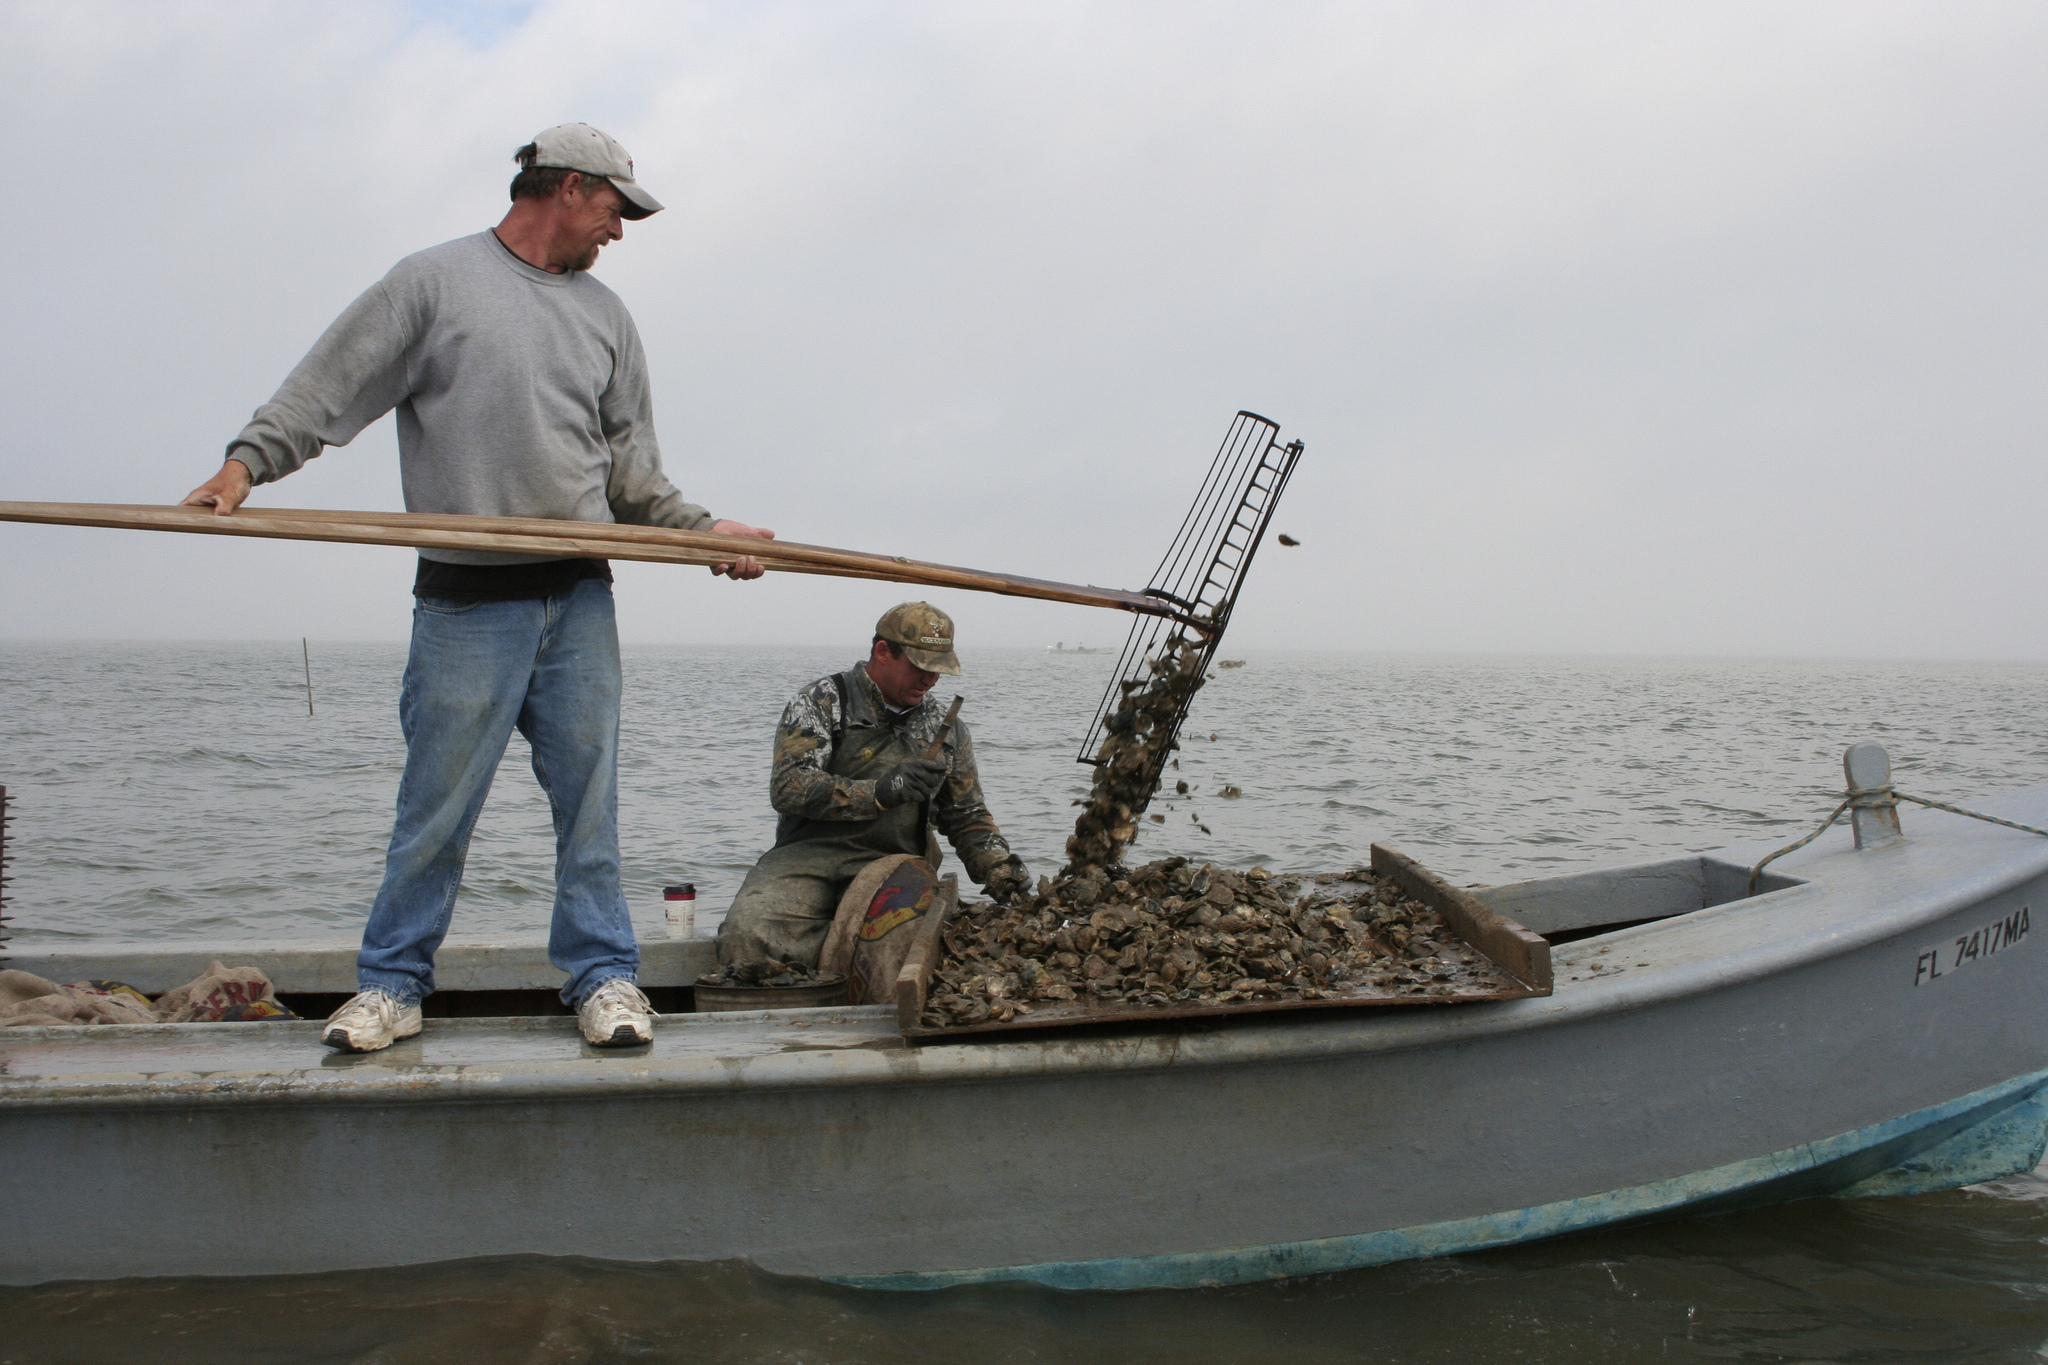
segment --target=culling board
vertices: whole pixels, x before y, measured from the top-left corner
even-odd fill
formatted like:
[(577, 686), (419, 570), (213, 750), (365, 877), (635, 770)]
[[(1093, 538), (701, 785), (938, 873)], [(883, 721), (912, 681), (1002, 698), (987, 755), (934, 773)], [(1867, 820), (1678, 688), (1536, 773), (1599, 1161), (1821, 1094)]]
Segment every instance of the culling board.
[(1433, 989), (1363, 983), (1325, 992), (1321, 998), (1152, 1006), (1115, 1002), (1035, 1002), (1032, 1013), (1001, 1022), (932, 1027), (921, 1020), (930, 986), (944, 952), (943, 925), (958, 908), (957, 884), (948, 876), (938, 906), (925, 916), (917, 938), (896, 979), (895, 997), (900, 1031), (912, 1040), (946, 1038), (1058, 1027), (1142, 1023), (1185, 1018), (1223, 1018), (1325, 1009), (1397, 1006), (1443, 1006), (1551, 995), (1554, 986), (1548, 941), (1501, 915), (1396, 850), (1376, 843), (1371, 846), (1370, 871), (1440, 915), (1445, 929), (1474, 952), (1481, 961)]

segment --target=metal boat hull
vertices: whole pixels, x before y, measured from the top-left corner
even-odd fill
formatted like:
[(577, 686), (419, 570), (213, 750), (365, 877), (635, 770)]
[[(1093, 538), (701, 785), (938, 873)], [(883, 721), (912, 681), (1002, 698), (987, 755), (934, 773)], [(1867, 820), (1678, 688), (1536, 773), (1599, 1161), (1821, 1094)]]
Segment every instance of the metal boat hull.
[[(899, 1289), (1013, 1278), (1079, 1288), (1183, 1286), (1319, 1272), (1490, 1246), (1652, 1216), (1820, 1194), (1911, 1194), (2029, 1170), (2048, 1136), (2048, 979), (2029, 917), (2048, 885), (2048, 841), (1947, 816), (1928, 816), (1901, 846), (1857, 853), (1836, 833), (1780, 863), (1781, 889), (1745, 900), (1729, 889), (1754, 851), (1743, 849), (1478, 892), (1537, 931), (1654, 920), (1558, 946), (1555, 995), (1512, 1002), (905, 1047), (884, 1007), (664, 1018), (651, 1051), (628, 1055), (584, 1049), (567, 1019), (432, 1019), (422, 1037), (366, 1057), (322, 1056), (314, 1023), (24, 1030), (0, 1032), (0, 1158), (17, 1227), (149, 1228), (148, 1236), (14, 1239), (0, 1253), (0, 1281), (317, 1271), (523, 1252), (634, 1260), (747, 1258), (770, 1270)], [(2048, 787), (2001, 802), (2000, 813), (2035, 822), (2048, 812)]]

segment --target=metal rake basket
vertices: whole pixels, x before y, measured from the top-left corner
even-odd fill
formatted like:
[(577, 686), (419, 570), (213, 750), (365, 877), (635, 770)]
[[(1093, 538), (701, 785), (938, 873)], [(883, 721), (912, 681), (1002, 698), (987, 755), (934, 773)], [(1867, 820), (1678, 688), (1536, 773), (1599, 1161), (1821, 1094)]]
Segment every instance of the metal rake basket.
[[(1200, 668), (1206, 670), (1219, 646), (1245, 576), (1304, 446), (1300, 440), (1281, 445), (1279, 424), (1250, 411), (1239, 411), (1215, 456), (1202, 487), (1144, 593), (1176, 608), (1174, 616), (1137, 616), (1076, 759), (1095, 766), (1107, 723), (1130, 686), (1140, 684), (1147, 677), (1148, 661), (1176, 647), (1198, 651)], [(1154, 787), (1173, 747), (1192, 694), (1173, 717), (1168, 743), (1159, 746), (1147, 777)]]

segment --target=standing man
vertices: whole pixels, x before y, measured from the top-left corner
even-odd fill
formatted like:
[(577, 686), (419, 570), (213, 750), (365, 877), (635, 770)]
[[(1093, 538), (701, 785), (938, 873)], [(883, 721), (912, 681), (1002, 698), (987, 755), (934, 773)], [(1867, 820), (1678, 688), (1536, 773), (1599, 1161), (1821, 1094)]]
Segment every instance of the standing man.
[(908, 601), (888, 611), (876, 625), (868, 658), (805, 687), (786, 707), (777, 731), (770, 788), (771, 802), (780, 817), (775, 844), (747, 875), (719, 932), (719, 961), (729, 964), (771, 958), (817, 965), (838, 904), (851, 881), (873, 860), (900, 852), (924, 856), (937, 868), (936, 832), (951, 840), (970, 877), (1002, 901), (1030, 888), (1029, 874), (1001, 834), (985, 802), (968, 725), (956, 719), (936, 758), (923, 757), (943, 725), (946, 706), (928, 694), (941, 675), (960, 675), (952, 619), (930, 603)]
[[(632, 318), (615, 294), (588, 274), (603, 247), (663, 206), (636, 183), (632, 161), (611, 137), (580, 122), (548, 129), (516, 153), (511, 208), (497, 228), (412, 254), (344, 311), (229, 447), (222, 470), (183, 501), (230, 516), (256, 485), (282, 478), (395, 408), (406, 506), (414, 512), (537, 517), (682, 528), (771, 539), (774, 532), (723, 519), (685, 501), (661, 471), (644, 354)], [(557, 838), (556, 890), (549, 949), (587, 1041), (603, 1047), (649, 1043), (654, 1012), (635, 984), (639, 956), (621, 886), (616, 824), (616, 757), (621, 677), (608, 562), (438, 549), (420, 554), (413, 631), (399, 708), (408, 751), (384, 873), (358, 958), (359, 993), (329, 1019), (322, 1041), (345, 1052), (375, 1051), (422, 1029), (421, 1000), (433, 990), (433, 955), (447, 933), (472, 829), (513, 729), (529, 739), (534, 771), (550, 800)], [(760, 577), (762, 565), (746, 556), (712, 570), (736, 580)]]

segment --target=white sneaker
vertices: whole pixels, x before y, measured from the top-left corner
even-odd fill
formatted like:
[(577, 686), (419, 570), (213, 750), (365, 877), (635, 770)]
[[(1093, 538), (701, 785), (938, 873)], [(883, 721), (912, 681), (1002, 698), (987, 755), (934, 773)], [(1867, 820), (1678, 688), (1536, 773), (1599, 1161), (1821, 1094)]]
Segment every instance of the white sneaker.
[(594, 1047), (629, 1047), (651, 1043), (654, 1008), (632, 981), (616, 977), (604, 983), (589, 995), (577, 1010), (582, 1036)]
[(417, 1002), (403, 1002), (382, 990), (368, 989), (360, 992), (329, 1017), (322, 1035), (322, 1043), (345, 1052), (360, 1053), (383, 1049), (396, 1041), (419, 1034), (423, 1026), (422, 1010)]

